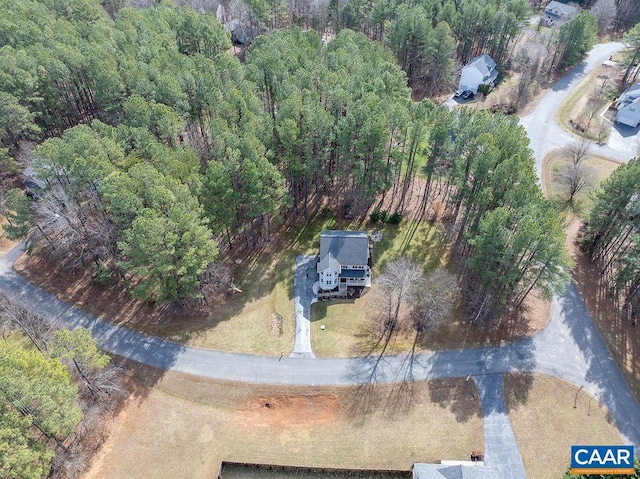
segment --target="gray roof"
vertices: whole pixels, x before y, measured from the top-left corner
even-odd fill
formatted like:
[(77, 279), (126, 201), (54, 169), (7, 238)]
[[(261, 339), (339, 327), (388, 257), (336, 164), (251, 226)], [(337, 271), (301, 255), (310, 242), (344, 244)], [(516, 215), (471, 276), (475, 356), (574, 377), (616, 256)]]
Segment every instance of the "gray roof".
[(413, 479), (499, 479), (500, 475), (493, 470), (485, 466), (446, 465), (442, 464), (434, 464), (416, 463), (413, 467)]
[(567, 19), (573, 16), (577, 11), (575, 7), (553, 0), (545, 7), (545, 14), (551, 16), (558, 18), (563, 18)]
[(321, 261), (329, 252), (342, 265), (367, 265), (369, 254), (368, 245), (368, 238), (366, 232), (362, 231), (323, 230), (320, 236), (320, 257)]
[(470, 61), (464, 68), (476, 68), (482, 75), (484, 80), (488, 78), (492, 80), (496, 78), (498, 73), (495, 69), (496, 65), (495, 61), (487, 54), (483, 54), (472, 59)]
[(640, 83), (635, 83), (625, 90), (620, 96), (618, 100), (617, 104), (624, 105), (636, 102), (640, 99)]

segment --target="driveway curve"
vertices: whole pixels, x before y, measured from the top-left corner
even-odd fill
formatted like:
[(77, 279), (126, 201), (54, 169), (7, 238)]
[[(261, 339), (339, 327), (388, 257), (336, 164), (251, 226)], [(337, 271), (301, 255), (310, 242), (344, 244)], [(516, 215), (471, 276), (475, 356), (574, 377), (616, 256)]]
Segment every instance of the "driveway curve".
[[(542, 178), (542, 160), (551, 151), (565, 146), (577, 137), (564, 130), (555, 120), (557, 111), (570, 92), (579, 84), (582, 79), (611, 56), (623, 47), (622, 42), (610, 42), (597, 45), (591, 50), (586, 58), (558, 81), (540, 101), (532, 111), (520, 119), (520, 124), (526, 129), (536, 161), (536, 170), (539, 178)], [(611, 148), (606, 145), (602, 146), (593, 144), (591, 150), (592, 152), (615, 160), (619, 162), (627, 162), (635, 156), (636, 152)]]

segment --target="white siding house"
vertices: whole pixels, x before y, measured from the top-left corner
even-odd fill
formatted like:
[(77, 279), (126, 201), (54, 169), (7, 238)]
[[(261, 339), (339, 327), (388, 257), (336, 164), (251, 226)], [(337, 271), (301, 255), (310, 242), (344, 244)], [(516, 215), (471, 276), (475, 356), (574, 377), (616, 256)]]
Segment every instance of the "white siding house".
[(320, 236), (320, 253), (317, 265), (317, 272), (319, 276), (317, 294), (319, 300), (359, 297), (364, 289), (371, 287), (371, 264), (368, 237), (364, 231), (323, 230)]
[(617, 113), (615, 121), (635, 128), (640, 122), (640, 83), (635, 83), (626, 90), (619, 98), (615, 106)]
[(497, 78), (498, 72), (496, 69), (496, 64), (488, 54), (486, 54), (473, 58), (462, 70), (459, 85), (459, 89), (463, 92), (470, 91), (477, 95), (478, 87), (482, 84), (493, 86), (494, 82)]

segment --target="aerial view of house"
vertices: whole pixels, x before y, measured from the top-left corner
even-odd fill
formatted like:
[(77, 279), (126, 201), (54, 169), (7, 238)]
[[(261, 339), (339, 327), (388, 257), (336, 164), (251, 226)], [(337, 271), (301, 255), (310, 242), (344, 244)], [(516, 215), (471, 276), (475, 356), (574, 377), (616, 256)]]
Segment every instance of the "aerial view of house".
[(363, 294), (371, 285), (371, 260), (368, 237), (364, 231), (323, 230), (320, 237), (320, 253), (317, 265), (317, 271), (319, 275), (319, 281), (318, 300), (355, 298)]
[(615, 107), (617, 111), (615, 122), (636, 128), (640, 122), (640, 83), (635, 83), (624, 91), (617, 100)]
[(541, 479), (640, 475), (640, 218), (640, 59), (640, 0), (5, 0), (0, 11), (0, 479)]
[(544, 20), (549, 26), (555, 23), (565, 23), (571, 20), (577, 12), (577, 8), (555, 0), (553, 0), (545, 7), (544, 14)]
[(492, 86), (497, 78), (498, 74), (495, 61), (487, 54), (474, 57), (462, 70), (458, 90), (463, 97), (468, 92), (476, 94), (480, 85), (488, 85)]

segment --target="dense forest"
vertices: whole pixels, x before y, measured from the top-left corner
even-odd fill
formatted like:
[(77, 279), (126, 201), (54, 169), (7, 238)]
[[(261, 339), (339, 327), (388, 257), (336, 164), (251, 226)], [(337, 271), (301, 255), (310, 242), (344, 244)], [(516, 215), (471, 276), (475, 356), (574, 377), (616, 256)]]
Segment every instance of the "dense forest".
[(637, 188), (640, 183), (640, 161), (637, 157), (627, 164), (621, 166), (604, 182), (595, 199), (595, 204), (584, 227), (582, 244), (590, 259), (597, 265), (601, 278), (610, 290), (620, 296), (623, 315), (635, 325), (640, 311), (640, 237), (639, 233), (640, 223), (640, 193)]
[(98, 350), (96, 343), (89, 330), (81, 328), (71, 331), (66, 329), (56, 330), (34, 315), (12, 303), (9, 298), (0, 295), (0, 329), (4, 337), (0, 344), (0, 477), (9, 479), (38, 479), (44, 477), (77, 477), (85, 468), (91, 453), (91, 442), (101, 443), (104, 432), (100, 425), (102, 414), (114, 408), (123, 397), (119, 368), (111, 363), (110, 357)]
[[(166, 6), (145, 9), (121, 8), (113, 20), (94, 2), (49, 3), (24, 0), (7, 9), (2, 28), (2, 90), (4, 110), (2, 143), (13, 152), (21, 139), (46, 139), (36, 149), (32, 167), (43, 187), (35, 202), (20, 191), (9, 192), (6, 203), (12, 236), (21, 237), (34, 225), (32, 240), (40, 242), (49, 254), (75, 268), (93, 266), (100, 281), (124, 280), (136, 297), (154, 302), (200, 297), (205, 279), (214, 273), (220, 245), (242, 241), (250, 248), (271, 235), (274, 225), (287, 214), (308, 217), (326, 197), (339, 201), (341, 214), (362, 214), (376, 196), (390, 189), (403, 200), (413, 178), (423, 169), (428, 180), (421, 200), (425, 207), (434, 185), (445, 191), (446, 207), (452, 213), (448, 226), (465, 282), (470, 314), (475, 319), (494, 318), (510, 304), (517, 307), (532, 289), (549, 294), (564, 282), (567, 263), (558, 216), (537, 187), (526, 136), (515, 120), (482, 112), (453, 115), (427, 101), (412, 103), (406, 73), (397, 65), (393, 52), (359, 32), (344, 28), (327, 45), (317, 33), (295, 27), (258, 37), (246, 53), (244, 65), (226, 51), (230, 46), (227, 33), (212, 14), (199, 14), (191, 9)], [(517, 23), (527, 11), (524, 3), (515, 1), (503, 5), (520, 13), (504, 13)], [(496, 44), (477, 33), (467, 55)], [(443, 57), (451, 61), (452, 41), (444, 39)], [(432, 31), (450, 34), (444, 24), (436, 24)]]

